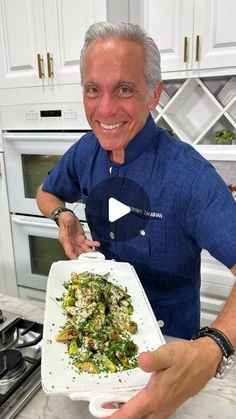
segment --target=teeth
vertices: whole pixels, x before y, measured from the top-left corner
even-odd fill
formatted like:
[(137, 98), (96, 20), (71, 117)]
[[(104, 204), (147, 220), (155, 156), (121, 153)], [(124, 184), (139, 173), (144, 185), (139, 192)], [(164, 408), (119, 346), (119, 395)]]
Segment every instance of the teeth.
[(102, 128), (110, 130), (113, 129), (120, 127), (123, 123), (120, 123), (109, 125), (101, 123), (101, 126)]

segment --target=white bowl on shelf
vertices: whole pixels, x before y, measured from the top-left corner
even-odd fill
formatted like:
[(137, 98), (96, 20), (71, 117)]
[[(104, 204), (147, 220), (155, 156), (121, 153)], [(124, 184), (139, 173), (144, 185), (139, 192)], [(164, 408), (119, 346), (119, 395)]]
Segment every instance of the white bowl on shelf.
[(229, 80), (221, 90), (217, 96), (218, 101), (224, 106), (225, 106), (232, 100), (235, 95), (236, 97), (236, 77), (234, 76)]

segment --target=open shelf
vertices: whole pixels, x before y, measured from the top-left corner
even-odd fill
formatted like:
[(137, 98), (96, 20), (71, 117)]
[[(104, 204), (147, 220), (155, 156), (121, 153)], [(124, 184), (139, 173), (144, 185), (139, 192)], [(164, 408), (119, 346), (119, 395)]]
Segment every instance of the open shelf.
[(232, 121), (234, 125), (235, 128), (236, 126), (236, 95), (233, 100), (230, 103), (230, 105), (227, 110), (227, 114), (228, 114), (231, 119), (232, 117)]
[(164, 128), (173, 130), (177, 137), (185, 141), (194, 145), (211, 145), (218, 146), (213, 136), (213, 132), (225, 129), (229, 129), (234, 132), (236, 137), (236, 76), (227, 76), (223, 77), (212, 77), (194, 78), (175, 80), (163, 80), (164, 92), (159, 104), (153, 114), (156, 124)]
[(215, 121), (215, 123), (211, 125), (207, 131), (208, 132), (204, 132), (204, 135), (194, 143), (199, 144), (206, 144), (218, 146), (222, 144), (217, 144), (217, 142), (213, 134), (218, 131), (223, 130), (229, 130), (234, 131), (234, 127), (226, 116), (224, 113), (220, 118)]
[[(165, 118), (159, 118), (158, 121), (158, 125), (159, 127), (164, 129), (168, 131), (170, 135), (175, 136), (177, 138), (178, 136), (176, 132), (174, 130), (171, 124), (169, 124)], [(153, 115), (155, 119), (155, 114), (153, 114)]]

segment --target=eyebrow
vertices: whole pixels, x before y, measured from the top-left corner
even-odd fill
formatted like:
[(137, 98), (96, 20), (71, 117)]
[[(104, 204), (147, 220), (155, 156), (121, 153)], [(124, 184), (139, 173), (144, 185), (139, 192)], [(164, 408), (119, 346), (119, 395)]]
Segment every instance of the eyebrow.
[(131, 80), (121, 79), (117, 81), (116, 80), (115, 85), (126, 84), (132, 86), (130, 87), (134, 87), (136, 84), (135, 82)]
[[(120, 79), (115, 81), (114, 86), (118, 86), (124, 84), (125, 84), (131, 87), (135, 87), (136, 85), (136, 83), (134, 81), (125, 79)], [(84, 85), (82, 86), (86, 87), (90, 85), (99, 85), (99, 82), (98, 82), (94, 80), (88, 80), (82, 84)]]

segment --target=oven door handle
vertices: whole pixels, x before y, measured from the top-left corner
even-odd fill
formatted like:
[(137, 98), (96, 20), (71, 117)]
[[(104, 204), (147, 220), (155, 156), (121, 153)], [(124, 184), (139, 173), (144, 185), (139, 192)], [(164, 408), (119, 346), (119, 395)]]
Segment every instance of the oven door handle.
[(13, 222), (20, 225), (35, 226), (44, 228), (47, 227), (54, 229), (58, 229), (58, 226), (52, 222), (54, 221), (50, 222), (45, 218), (46, 221), (45, 222), (35, 221), (36, 222), (28, 220), (27, 221), (26, 216), (24, 219), (17, 217), (12, 216), (12, 220), (15, 221)]
[[(46, 227), (51, 228), (55, 230), (57, 230), (59, 229), (55, 222), (51, 220), (46, 218), (43, 218), (44, 222), (39, 222), (37, 217), (37, 221), (33, 221), (28, 219), (27, 220), (28, 216), (16, 216), (12, 215), (11, 217), (13, 222), (19, 225), (33, 226), (37, 227), (41, 227), (45, 228)], [(86, 222), (79, 220), (86, 234), (90, 233), (90, 231), (88, 226)]]

